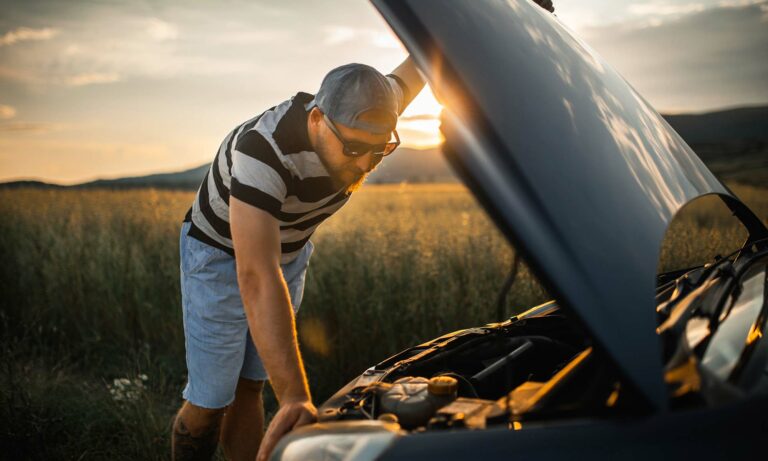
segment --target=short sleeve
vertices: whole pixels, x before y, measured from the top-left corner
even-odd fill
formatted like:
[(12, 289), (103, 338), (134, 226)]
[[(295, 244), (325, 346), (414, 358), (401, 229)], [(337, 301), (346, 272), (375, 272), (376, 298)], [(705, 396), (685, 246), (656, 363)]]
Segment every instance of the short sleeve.
[(246, 133), (238, 140), (232, 153), (232, 176), (230, 193), (234, 197), (253, 206), (268, 212), (275, 217), (279, 219), (281, 208), (287, 194), (287, 186), (291, 178), (290, 172), (280, 161), (276, 152), (269, 142), (262, 134), (255, 130), (251, 130)]
[(405, 101), (409, 101), (409, 90), (407, 86), (403, 80), (399, 77), (393, 74), (388, 74), (386, 77), (390, 83), (392, 88), (395, 93), (398, 104), (398, 114), (402, 114), (405, 108)]

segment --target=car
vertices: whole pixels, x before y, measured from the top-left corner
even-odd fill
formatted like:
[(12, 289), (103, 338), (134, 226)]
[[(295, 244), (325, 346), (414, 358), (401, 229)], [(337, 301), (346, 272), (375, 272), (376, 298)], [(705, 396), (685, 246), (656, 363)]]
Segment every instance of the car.
[[(768, 230), (762, 221), (713, 175), (675, 131), (608, 63), (550, 14), (528, 0), (372, 0), (374, 4), (414, 58), (444, 108), (441, 118), (444, 155), (502, 232), (520, 252), (555, 300), (500, 322), (455, 332), (403, 351), (366, 370), (319, 407), (319, 423), (301, 428), (284, 437), (272, 455), (273, 460), (516, 459), (646, 459), (682, 457), (743, 459), (761, 456), (768, 431), (768, 342), (764, 337), (767, 317)], [(688, 203), (707, 194), (719, 197), (749, 234), (738, 251), (697, 267), (656, 274), (661, 245), (672, 218)]]

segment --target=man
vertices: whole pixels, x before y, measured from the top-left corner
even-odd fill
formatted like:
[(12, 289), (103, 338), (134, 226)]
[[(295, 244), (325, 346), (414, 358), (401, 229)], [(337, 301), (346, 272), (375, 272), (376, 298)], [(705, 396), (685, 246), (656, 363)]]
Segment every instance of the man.
[[(176, 417), (173, 429), (173, 459), (210, 459), (220, 440), (227, 458), (235, 460), (265, 459), (282, 435), (299, 426), (314, 422), (316, 417), (296, 339), (294, 316), (302, 300), (305, 273), (314, 245), (308, 240), (319, 224), (343, 206), (373, 168), (400, 143), (395, 129), (397, 117), (425, 84), (410, 58), (386, 77), (367, 65), (351, 64), (334, 69), (325, 77), (316, 96), (301, 93), (237, 127), (225, 138), (183, 224), (180, 239), (182, 297), (188, 381), (183, 393), (185, 401)], [(263, 426), (262, 388), (269, 378), (280, 405), (261, 443)]]

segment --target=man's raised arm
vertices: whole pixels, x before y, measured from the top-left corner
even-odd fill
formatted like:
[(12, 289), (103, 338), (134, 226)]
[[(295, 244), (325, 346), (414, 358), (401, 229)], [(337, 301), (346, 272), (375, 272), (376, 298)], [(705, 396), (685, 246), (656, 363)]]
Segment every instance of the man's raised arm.
[(294, 428), (313, 422), (316, 418), (316, 410), (312, 403), (297, 340), (294, 315), (288, 289), (280, 268), (281, 246), (278, 220), (268, 213), (231, 196), (230, 201), (230, 222), (233, 244), (237, 260), (238, 283), (252, 337), (269, 377), (280, 406), (262, 442), (257, 459), (265, 459), (282, 436)]
[(421, 91), (425, 85), (425, 81), (419, 72), (411, 56), (410, 56), (388, 75), (395, 77), (402, 89), (403, 93), (399, 112), (401, 114), (410, 103)]

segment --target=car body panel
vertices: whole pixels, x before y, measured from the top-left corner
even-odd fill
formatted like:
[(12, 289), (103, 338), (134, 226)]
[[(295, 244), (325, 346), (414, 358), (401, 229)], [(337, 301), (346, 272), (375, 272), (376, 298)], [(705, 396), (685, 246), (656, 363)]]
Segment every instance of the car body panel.
[(538, 461), (570, 459), (607, 460), (626, 459), (638, 460), (657, 459), (754, 459), (764, 452), (768, 416), (764, 410), (768, 405), (768, 395), (763, 394), (731, 405), (685, 412), (670, 412), (639, 420), (617, 421), (563, 421), (559, 424), (536, 425), (524, 423), (514, 432), (502, 427), (475, 431), (463, 431), (459, 437), (456, 432), (434, 431), (397, 438), (387, 450), (378, 457), (378, 461), (438, 459), (442, 460), (461, 459), (499, 460), (506, 459), (534, 459)]
[(662, 239), (673, 216), (688, 202), (705, 194), (719, 194), (730, 203), (739, 203), (670, 126), (615, 70), (550, 14), (528, 0), (458, 0), (447, 3), (436, 0), (372, 0), (409, 51), (444, 107), (442, 119), (446, 156), (561, 305), (578, 316), (593, 335), (598, 345), (608, 352), (630, 380), (655, 408), (664, 408), (667, 401), (653, 306), (656, 270)]

